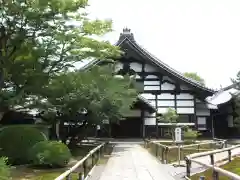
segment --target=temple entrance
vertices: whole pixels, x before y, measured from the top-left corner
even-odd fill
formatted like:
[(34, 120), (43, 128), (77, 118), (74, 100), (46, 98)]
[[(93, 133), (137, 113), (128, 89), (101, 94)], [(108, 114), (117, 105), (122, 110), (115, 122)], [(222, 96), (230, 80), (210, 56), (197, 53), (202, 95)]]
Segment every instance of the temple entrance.
[(112, 124), (112, 128), (111, 130), (113, 139), (114, 138), (138, 138), (142, 137), (141, 128), (142, 130), (142, 122), (141, 118), (137, 117), (129, 117), (124, 120), (120, 120), (119, 124)]

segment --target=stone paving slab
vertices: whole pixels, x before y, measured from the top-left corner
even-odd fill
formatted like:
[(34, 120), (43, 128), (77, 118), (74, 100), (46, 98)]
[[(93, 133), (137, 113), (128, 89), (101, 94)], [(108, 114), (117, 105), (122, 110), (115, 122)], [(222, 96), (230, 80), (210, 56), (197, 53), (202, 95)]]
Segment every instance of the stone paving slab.
[(138, 144), (132, 143), (118, 143), (114, 148), (112, 153), (112, 157), (109, 159), (107, 164), (100, 178), (100, 180), (164, 180), (174, 180), (174, 178), (164, 169), (162, 164), (161, 164), (150, 154), (143, 148)]

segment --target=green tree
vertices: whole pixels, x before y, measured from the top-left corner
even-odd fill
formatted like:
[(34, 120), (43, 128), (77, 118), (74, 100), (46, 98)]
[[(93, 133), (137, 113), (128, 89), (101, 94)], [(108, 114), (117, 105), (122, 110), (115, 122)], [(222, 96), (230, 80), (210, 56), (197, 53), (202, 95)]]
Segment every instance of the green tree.
[(111, 21), (107, 20), (90, 20), (85, 10), (88, 4), (88, 0), (58, 0), (43, 0), (39, 1), (33, 0), (28, 0), (24, 1), (18, 0), (10, 0), (8, 1), (0, 1), (0, 112), (4, 112), (6, 109), (13, 108), (17, 105), (21, 108), (25, 108), (29, 107), (37, 101), (41, 101), (38, 96), (53, 78), (63, 72), (66, 72), (75, 67), (75, 64), (82, 60), (90, 60), (94, 58), (101, 59), (107, 59), (119, 54), (119, 49), (111, 45), (109, 42), (97, 40), (95, 37), (100, 37), (106, 33), (111, 31)]
[[(136, 99), (137, 93), (133, 85), (134, 80), (127, 76), (122, 79), (120, 79), (113, 77), (113, 65), (109, 65), (105, 66), (96, 66), (86, 71), (77, 71), (63, 74), (53, 79), (42, 95), (47, 100), (42, 103), (42, 109), (45, 109), (48, 114), (52, 112), (52, 117), (57, 117), (56, 116), (56, 111), (61, 112), (64, 116), (63, 120), (70, 120), (78, 127), (77, 125), (80, 121), (83, 124), (77, 128), (76, 127), (75, 132), (72, 131), (71, 137), (75, 138), (76, 136), (84, 134), (84, 129), (86, 130), (95, 124), (102, 124), (104, 120), (109, 119), (110, 123), (119, 121), (126, 112), (128, 112), (133, 103)], [(87, 114), (85, 118), (78, 116), (84, 108), (86, 110)], [(53, 118), (53, 123), (56, 123), (56, 119)]]
[(198, 82), (203, 85), (205, 85), (205, 80), (198, 75), (197, 73), (193, 72), (186, 72), (185, 71), (184, 76), (192, 79)]

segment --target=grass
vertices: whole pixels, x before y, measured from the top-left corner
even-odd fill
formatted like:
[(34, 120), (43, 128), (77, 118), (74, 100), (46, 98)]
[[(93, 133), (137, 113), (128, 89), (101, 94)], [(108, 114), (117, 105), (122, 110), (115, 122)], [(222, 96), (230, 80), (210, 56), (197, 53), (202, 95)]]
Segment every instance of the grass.
[[(222, 168), (226, 170), (236, 174), (239, 175), (240, 175), (240, 157), (236, 157), (236, 158), (231, 161), (231, 162), (226, 164), (222, 166), (219, 166)], [(197, 174), (191, 177), (191, 180), (199, 180), (200, 175), (201, 176), (205, 176), (205, 180), (212, 180), (212, 170), (210, 169), (204, 172)], [(219, 180), (229, 180), (231, 179), (227, 177), (220, 174), (219, 175)]]
[[(68, 167), (64, 168), (52, 169), (39, 169), (31, 167), (24, 166), (20, 166), (12, 167), (11, 175), (13, 180), (52, 180), (57, 177), (61, 174), (67, 169), (72, 166), (79, 160), (83, 158), (90, 150), (94, 148), (93, 146), (81, 146), (81, 147), (71, 150), (72, 155), (73, 157)], [(91, 159), (88, 159), (87, 162), (88, 172), (91, 168)], [(77, 179), (77, 173), (73, 173), (72, 176), (73, 180), (76, 179)], [(82, 168), (80, 168), (77, 170), (81, 172), (83, 171)]]
[[(13, 180), (52, 180), (59, 176), (60, 174), (66, 170), (66, 168), (60, 169), (55, 169), (43, 170), (35, 169), (27, 167), (17, 167), (17, 168), (12, 170), (12, 175), (11, 173), (12, 179)], [(73, 179), (77, 179), (77, 173), (74, 173), (72, 176)]]

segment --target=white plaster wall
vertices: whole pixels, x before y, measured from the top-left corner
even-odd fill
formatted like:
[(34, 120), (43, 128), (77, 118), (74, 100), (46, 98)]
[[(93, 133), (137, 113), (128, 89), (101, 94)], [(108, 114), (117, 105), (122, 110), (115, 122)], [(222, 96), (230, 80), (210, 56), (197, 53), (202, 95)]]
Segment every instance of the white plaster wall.
[(145, 64), (145, 69), (144, 67), (145, 72), (158, 72), (157, 68), (156, 68), (153, 66), (149, 64)]
[(194, 97), (194, 96), (188, 93), (183, 93), (179, 94), (175, 97), (178, 99), (193, 99)]
[(167, 112), (168, 108), (166, 107), (162, 108), (158, 108), (157, 110), (159, 111), (157, 112), (161, 114)]
[(159, 107), (161, 106), (165, 106), (174, 107), (175, 106), (175, 102), (172, 100), (163, 100), (165, 101), (162, 100), (157, 102)]
[(180, 89), (183, 90), (191, 90), (191, 88), (190, 88), (185, 85), (180, 85)]
[(155, 75), (148, 75), (144, 78), (147, 79), (157, 79), (159, 78)]
[(142, 72), (142, 64), (136, 62), (132, 62), (131, 64), (130, 62), (130, 68), (134, 70), (136, 72)]
[(115, 72), (116, 72), (123, 68), (123, 64), (119, 62), (115, 64)]
[(162, 80), (165, 81), (163, 80), (167, 80), (173, 83), (175, 82), (175, 81), (167, 76), (163, 76)]
[(160, 90), (160, 86), (144, 86), (144, 90)]
[(192, 100), (180, 101), (182, 100), (177, 100), (177, 106), (194, 106), (194, 101)]
[(150, 93), (144, 93), (142, 94), (141, 94), (144, 98), (149, 99), (155, 99), (155, 95)]
[(175, 89), (175, 85), (174, 85), (166, 82), (161, 85), (161, 90), (174, 90)]
[(180, 114), (194, 114), (194, 108), (177, 108), (177, 113)]
[(149, 81), (145, 80), (144, 83), (144, 85), (156, 85), (160, 86), (160, 81)]
[(146, 117), (144, 118), (145, 124), (146, 125), (156, 125), (156, 118), (154, 117)]
[(156, 98), (161, 99), (174, 99), (175, 98), (173, 94), (167, 93), (163, 93), (157, 96), (159, 97)]

